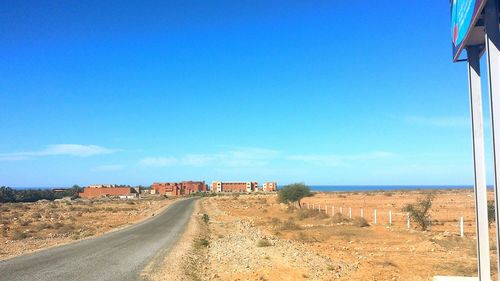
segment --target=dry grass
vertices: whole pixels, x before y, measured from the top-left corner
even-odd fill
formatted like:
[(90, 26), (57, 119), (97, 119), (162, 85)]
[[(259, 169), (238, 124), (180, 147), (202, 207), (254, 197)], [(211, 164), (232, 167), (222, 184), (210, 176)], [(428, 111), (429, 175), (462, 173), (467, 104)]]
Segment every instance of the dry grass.
[(335, 224), (337, 224), (349, 222), (349, 219), (342, 214), (340, 213), (336, 213), (332, 218), (332, 222)]

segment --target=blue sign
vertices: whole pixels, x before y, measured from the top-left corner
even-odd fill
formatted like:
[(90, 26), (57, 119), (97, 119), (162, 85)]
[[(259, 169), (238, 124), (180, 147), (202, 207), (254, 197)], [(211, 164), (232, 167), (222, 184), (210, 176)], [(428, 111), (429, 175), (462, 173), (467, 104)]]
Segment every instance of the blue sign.
[(451, 5), (451, 21), (452, 35), (453, 53), (453, 57), (454, 61), (456, 61), (464, 47), (467, 45), (467, 41), (470, 34), (487, 0), (452, 0)]

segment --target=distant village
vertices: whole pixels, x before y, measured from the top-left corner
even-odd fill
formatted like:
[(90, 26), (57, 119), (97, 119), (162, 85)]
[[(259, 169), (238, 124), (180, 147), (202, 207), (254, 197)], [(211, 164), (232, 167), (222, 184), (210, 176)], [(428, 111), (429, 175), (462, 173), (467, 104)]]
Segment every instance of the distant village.
[(277, 182), (266, 182), (259, 186), (258, 182), (228, 182), (216, 181), (212, 182), (210, 186), (203, 181), (183, 181), (181, 182), (161, 182), (153, 183), (149, 188), (145, 187), (134, 187), (123, 185), (114, 185), (108, 184), (90, 185), (86, 187), (78, 195), (83, 198), (117, 197), (123, 199), (131, 199), (139, 197), (142, 195), (156, 195), (160, 196), (173, 197), (189, 195), (206, 192), (223, 193), (235, 193), (270, 192), (277, 191)]

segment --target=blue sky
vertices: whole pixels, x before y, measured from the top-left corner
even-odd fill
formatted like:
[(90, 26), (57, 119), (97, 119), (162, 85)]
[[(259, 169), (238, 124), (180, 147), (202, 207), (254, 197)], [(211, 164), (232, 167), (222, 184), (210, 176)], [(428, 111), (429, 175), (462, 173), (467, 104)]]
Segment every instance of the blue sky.
[(0, 185), (19, 186), (60, 186), (100, 183), (149, 184), (154, 181), (201, 180), (273, 180), (283, 184), (298, 181), (314, 184), (472, 184), (472, 161), (466, 64), (452, 64), (448, 1), (198, 1), (34, 1), (5, 1), (0, 8)]

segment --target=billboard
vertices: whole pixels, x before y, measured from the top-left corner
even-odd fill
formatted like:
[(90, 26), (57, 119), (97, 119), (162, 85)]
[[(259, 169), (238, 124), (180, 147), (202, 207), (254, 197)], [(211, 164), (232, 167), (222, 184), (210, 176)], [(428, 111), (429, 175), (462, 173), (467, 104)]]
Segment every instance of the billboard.
[(467, 44), (468, 39), (487, 0), (451, 0), (451, 22), (452, 36), (453, 56), (453, 60), (457, 61), (463, 49)]

